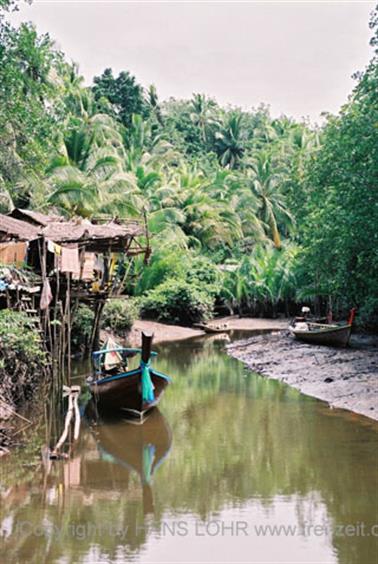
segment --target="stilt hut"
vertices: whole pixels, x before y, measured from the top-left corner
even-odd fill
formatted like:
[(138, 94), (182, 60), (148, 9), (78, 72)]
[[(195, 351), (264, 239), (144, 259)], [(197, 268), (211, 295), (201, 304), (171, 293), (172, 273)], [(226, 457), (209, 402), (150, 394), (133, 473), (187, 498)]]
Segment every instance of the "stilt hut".
[[(64, 359), (70, 359), (72, 314), (81, 302), (89, 304), (95, 312), (90, 346), (96, 346), (102, 310), (107, 300), (116, 295), (122, 295), (133, 258), (143, 254), (146, 261), (150, 253), (148, 232), (146, 222), (108, 219), (86, 220), (80, 218), (68, 221), (56, 215), (51, 216), (28, 210), (16, 209), (8, 216), (0, 215), (0, 281), (0, 307), (23, 308), (36, 318), (40, 318), (45, 344), (57, 369), (61, 371), (64, 365)], [(5, 280), (1, 269), (14, 278), (16, 269), (31, 278), (25, 286), (33, 287), (32, 299), (27, 290), (18, 292), (16, 296), (10, 297), (12, 285)], [(68, 376), (70, 371), (68, 362)]]

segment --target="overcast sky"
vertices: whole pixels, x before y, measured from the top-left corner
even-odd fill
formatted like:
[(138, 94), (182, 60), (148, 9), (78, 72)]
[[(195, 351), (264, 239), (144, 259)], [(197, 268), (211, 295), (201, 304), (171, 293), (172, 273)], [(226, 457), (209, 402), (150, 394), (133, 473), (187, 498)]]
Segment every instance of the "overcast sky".
[(12, 17), (14, 22), (32, 20), (41, 32), (48, 32), (69, 58), (79, 63), (80, 70), (88, 83), (106, 67), (112, 67), (115, 72), (130, 70), (144, 86), (154, 83), (162, 100), (171, 97), (190, 97), (194, 91), (214, 96), (222, 105), (230, 104), (250, 108), (263, 102), (270, 105), (273, 115), (284, 113), (299, 118), (306, 115), (317, 122), (322, 111), (337, 112), (353, 88), (352, 73), (365, 67), (372, 55), (369, 43), (371, 32), (368, 27), (369, 14), (374, 7), (376, 1), (336, 2), (179, 2), (157, 2), (83, 1), (35, 0), (31, 6), (23, 6), (20, 12)]

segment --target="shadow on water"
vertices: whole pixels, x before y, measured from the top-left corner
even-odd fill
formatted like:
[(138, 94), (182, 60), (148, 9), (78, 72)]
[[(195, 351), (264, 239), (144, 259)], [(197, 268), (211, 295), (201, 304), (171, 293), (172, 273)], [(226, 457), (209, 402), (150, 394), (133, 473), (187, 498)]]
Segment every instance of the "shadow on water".
[[(2, 477), (0, 519), (0, 560), (6, 562), (178, 562), (182, 561), (203, 562), (269, 561), (274, 562), (328, 562), (344, 564), (373, 563), (377, 548), (377, 538), (370, 529), (377, 517), (377, 426), (366, 419), (337, 410), (331, 410), (323, 403), (303, 395), (279, 382), (265, 379), (245, 370), (243, 365), (223, 353), (224, 339), (218, 334), (209, 337), (161, 345), (156, 367), (174, 378), (160, 406), (141, 427), (124, 421), (100, 422), (83, 421), (81, 435), (69, 461), (56, 461), (43, 471), (27, 473), (23, 480), (12, 481), (12, 472), (18, 463), (17, 456), (2, 463)], [(295, 530), (257, 534), (256, 526), (292, 526)], [(232, 534), (231, 529), (234, 523), (247, 523), (241, 534)], [(365, 525), (345, 535), (341, 527), (360, 524)], [(87, 367), (77, 365), (77, 372), (87, 372)], [(316, 533), (309, 528), (316, 525), (323, 528)], [(223, 531), (218, 523), (230, 527)]]

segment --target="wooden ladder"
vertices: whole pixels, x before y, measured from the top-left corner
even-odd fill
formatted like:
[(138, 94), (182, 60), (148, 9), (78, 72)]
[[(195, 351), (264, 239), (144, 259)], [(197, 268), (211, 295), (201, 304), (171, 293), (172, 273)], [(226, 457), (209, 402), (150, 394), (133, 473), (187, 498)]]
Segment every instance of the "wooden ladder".
[(44, 345), (44, 341), (43, 337), (44, 333), (42, 326), (41, 318), (38, 312), (35, 308), (35, 304), (34, 297), (26, 296), (22, 296), (19, 301), (19, 311), (23, 311), (28, 317), (31, 323), (39, 335), (39, 339)]

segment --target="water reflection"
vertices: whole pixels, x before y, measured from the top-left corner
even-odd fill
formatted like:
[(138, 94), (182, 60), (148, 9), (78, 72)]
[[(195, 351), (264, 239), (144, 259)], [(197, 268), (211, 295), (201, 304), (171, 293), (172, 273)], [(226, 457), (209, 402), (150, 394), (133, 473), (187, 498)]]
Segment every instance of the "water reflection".
[[(248, 373), (241, 364), (225, 356), (218, 338), (172, 344), (162, 347), (157, 368), (174, 376), (174, 381), (161, 404), (162, 413), (156, 411), (142, 427), (119, 422), (83, 426), (80, 441), (70, 462), (54, 462), (48, 474), (36, 473), (23, 482), (12, 484), (10, 467), (3, 466), (4, 475), (0, 515), (3, 534), (3, 562), (121, 562), (130, 561), (181, 562), (234, 562), (336, 562), (344, 564), (368, 564), (374, 561), (377, 536), (339, 535), (336, 527), (364, 523), (367, 530), (376, 520), (377, 497), (377, 427), (360, 417), (334, 410), (279, 383)], [(213, 534), (215, 525), (205, 528), (214, 519), (232, 528), (238, 522), (247, 523), (247, 534), (232, 535), (230, 529)], [(256, 526), (296, 526), (294, 534), (257, 535)], [(320, 535), (310, 534), (309, 526), (324, 526)]]
[[(114, 464), (124, 474), (128, 483), (130, 472), (136, 472), (140, 479), (143, 492), (143, 506), (145, 515), (154, 511), (152, 483), (154, 473), (168, 455), (171, 447), (172, 439), (171, 431), (167, 422), (163, 415), (157, 409), (150, 413), (143, 425), (129, 422), (119, 422), (111, 424), (103, 424), (96, 427), (95, 434), (101, 460)], [(99, 472), (97, 461), (94, 465), (89, 462), (86, 471), (86, 485), (90, 485), (92, 477), (95, 482), (98, 478)], [(101, 487), (105, 486), (102, 480)]]

